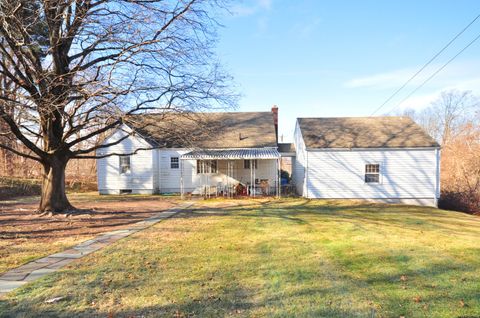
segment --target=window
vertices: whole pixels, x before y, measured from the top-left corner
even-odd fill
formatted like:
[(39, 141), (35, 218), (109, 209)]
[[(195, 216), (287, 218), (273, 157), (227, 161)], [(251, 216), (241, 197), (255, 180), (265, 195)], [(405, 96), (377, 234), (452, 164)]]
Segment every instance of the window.
[(120, 174), (125, 174), (130, 172), (131, 171), (131, 167), (130, 156), (121, 156), (119, 158)]
[(378, 164), (366, 164), (365, 167), (365, 183), (379, 183), (380, 181), (380, 165)]
[(171, 169), (178, 169), (179, 167), (179, 157), (171, 157), (170, 160), (171, 162), (170, 163)]
[(250, 162), (252, 161), (253, 163), (253, 169), (257, 169), (257, 161), (255, 158), (254, 160), (244, 160), (244, 169), (250, 169)]
[(198, 174), (203, 173), (217, 173), (217, 161), (215, 160), (197, 160), (197, 172)]

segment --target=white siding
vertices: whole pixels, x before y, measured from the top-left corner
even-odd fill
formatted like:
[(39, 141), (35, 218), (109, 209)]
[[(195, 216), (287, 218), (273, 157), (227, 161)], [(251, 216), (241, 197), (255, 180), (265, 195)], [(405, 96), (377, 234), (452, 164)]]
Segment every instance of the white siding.
[[(155, 193), (154, 174), (153, 170), (155, 154), (155, 150), (142, 150), (131, 156), (130, 162), (131, 166), (131, 172), (124, 174), (120, 174), (119, 156), (112, 156), (97, 160), (97, 166), (98, 188), (100, 193), (105, 194), (118, 193), (122, 190), (132, 190), (133, 193)], [(115, 153), (132, 153), (139, 149), (152, 147), (141, 138), (136, 136), (130, 136), (117, 144), (104, 149), (100, 149), (96, 154), (101, 155)], [(104, 141), (104, 144), (113, 142), (120, 139), (126, 135), (129, 130), (129, 127), (124, 126), (118, 130), (111, 136)]]
[(299, 128), (298, 121), (297, 121), (295, 130), (294, 135), (294, 141), (296, 149), (296, 156), (292, 163), (292, 180), (296, 187), (296, 190), (299, 195), (303, 195), (305, 186), (305, 181), (306, 159), (306, 151), (305, 146), (301, 132)]
[[(101, 194), (117, 194), (124, 190), (130, 190), (134, 193), (144, 193), (148, 194), (159, 193), (179, 193), (181, 189), (181, 177), (183, 177), (185, 192), (191, 192), (205, 184), (220, 185), (235, 184), (239, 182), (246, 184), (250, 182), (250, 169), (244, 169), (243, 160), (235, 160), (233, 176), (227, 177), (227, 162), (223, 160), (218, 160), (218, 173), (208, 175), (208, 179), (204, 174), (197, 174), (196, 165), (196, 160), (180, 160), (180, 168), (171, 168), (171, 157), (178, 157), (190, 151), (186, 149), (153, 149), (151, 150), (140, 150), (130, 158), (131, 169), (129, 173), (120, 174), (120, 156), (112, 156), (97, 160), (97, 167), (98, 189)], [(132, 153), (139, 149), (152, 147), (140, 137), (132, 135), (117, 144), (98, 151), (97, 155), (103, 155), (115, 153)], [(255, 178), (269, 180), (270, 188), (276, 189), (276, 160), (258, 160)], [(104, 144), (113, 142), (120, 139), (130, 132), (128, 126), (123, 126), (111, 136), (105, 140)]]
[(160, 173), (159, 166), (159, 161), (160, 163), (159, 156), (159, 151), (158, 149), (154, 149), (153, 152), (152, 162), (153, 168), (153, 185), (154, 193), (158, 193), (160, 185), (159, 184), (159, 171)]
[[(171, 162), (171, 157), (179, 157), (189, 151), (178, 149), (158, 149), (159, 159), (159, 165), (158, 163), (159, 171), (158, 175), (159, 179), (158, 181), (159, 189), (159, 193), (179, 193), (180, 191), (181, 169), (180, 171), (181, 164), (178, 169), (172, 169), (170, 164)], [(189, 169), (190, 163), (185, 161), (182, 163), (184, 166), (184, 172)], [(188, 180), (188, 177), (184, 178), (184, 179)]]
[[(435, 204), (438, 191), (437, 154), (436, 149), (420, 150), (389, 150), (378, 150), (324, 151), (308, 151), (308, 170), (306, 178), (308, 192), (303, 195), (312, 198), (351, 198), (374, 199), (431, 199)], [(381, 173), (380, 184), (364, 183), (365, 164), (369, 163), (380, 164)]]
[[(183, 172), (184, 189), (186, 193), (192, 192), (199, 187), (206, 184), (214, 186), (241, 183), (245, 184), (250, 181), (250, 169), (244, 169), (243, 160), (234, 160), (233, 176), (227, 177), (227, 161), (218, 159), (217, 166), (218, 173), (210, 174), (197, 174), (196, 164), (197, 166), (197, 160), (182, 160), (181, 165)], [(170, 158), (173, 156), (178, 157), (189, 151), (180, 149), (170, 149), (166, 150), (159, 150), (160, 166), (159, 179), (160, 193), (177, 193), (181, 191), (181, 169), (170, 169)], [(255, 176), (256, 179), (268, 179), (271, 188), (275, 188), (276, 184), (276, 160), (258, 160), (258, 165)]]

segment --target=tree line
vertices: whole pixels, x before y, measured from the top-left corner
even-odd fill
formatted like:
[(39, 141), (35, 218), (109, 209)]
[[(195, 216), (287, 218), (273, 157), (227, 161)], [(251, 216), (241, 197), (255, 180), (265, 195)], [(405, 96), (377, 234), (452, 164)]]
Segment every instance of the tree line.
[(426, 131), (441, 144), (441, 198), (439, 202), (440, 207), (467, 212), (480, 212), (480, 99), (470, 91), (449, 90), (442, 92), (438, 98), (429, 106), (421, 110), (406, 109), (398, 114), (410, 117), (423, 127)]

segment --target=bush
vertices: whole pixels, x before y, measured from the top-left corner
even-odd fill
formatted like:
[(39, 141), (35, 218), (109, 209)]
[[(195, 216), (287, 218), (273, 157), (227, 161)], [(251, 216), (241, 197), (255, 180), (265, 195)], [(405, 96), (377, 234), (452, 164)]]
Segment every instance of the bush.
[(439, 201), (439, 208), (464, 212), (471, 213), (480, 213), (480, 193), (473, 193), (465, 191), (464, 192), (456, 191), (442, 191), (440, 200)]
[(27, 179), (9, 178), (0, 177), (0, 200), (4, 200), (12, 198), (21, 196), (25, 196), (40, 195), (41, 191), (41, 186), (38, 180), (31, 179)]

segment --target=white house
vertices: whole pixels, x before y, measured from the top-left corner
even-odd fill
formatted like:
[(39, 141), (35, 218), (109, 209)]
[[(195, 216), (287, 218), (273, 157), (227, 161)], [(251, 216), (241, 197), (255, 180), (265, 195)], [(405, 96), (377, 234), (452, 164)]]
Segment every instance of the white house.
[(259, 195), (264, 194), (279, 194), (279, 184), (280, 154), (277, 149), (277, 118), (278, 110), (275, 106), (270, 112), (185, 113), (181, 114), (171, 113), (138, 115), (127, 117), (124, 125), (103, 141), (103, 147), (96, 154), (107, 157), (97, 160), (98, 189), (101, 194), (138, 193), (143, 194), (166, 193), (180, 193), (228, 195), (239, 194)]
[(294, 139), (296, 155), (293, 166), (293, 178), (299, 194), (307, 198), (369, 199), (373, 201), (427, 205), (436, 206), (440, 190), (440, 145), (408, 117), (369, 117), (367, 118), (297, 118)]

